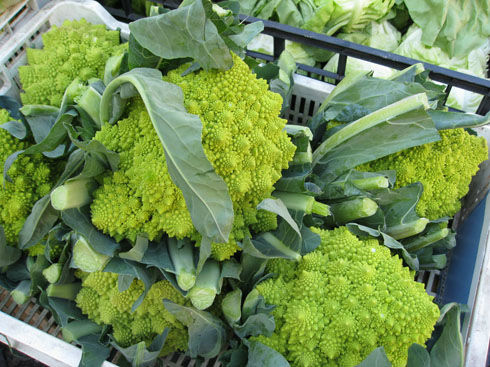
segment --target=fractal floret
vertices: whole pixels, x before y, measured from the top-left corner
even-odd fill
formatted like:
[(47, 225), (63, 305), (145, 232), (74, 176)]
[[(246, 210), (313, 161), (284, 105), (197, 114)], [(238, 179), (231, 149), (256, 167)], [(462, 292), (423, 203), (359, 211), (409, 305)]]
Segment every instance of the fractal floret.
[(144, 286), (140, 280), (134, 279), (129, 288), (120, 293), (118, 289), (118, 274), (107, 272), (93, 272), (83, 276), (82, 287), (76, 298), (77, 305), (88, 318), (99, 324), (112, 325), (114, 338), (123, 348), (142, 341), (149, 343), (155, 336), (162, 333), (165, 328), (171, 328), (165, 343), (166, 344), (160, 355), (165, 355), (177, 350), (185, 351), (187, 347), (187, 330), (172, 314), (167, 311), (162, 301), (167, 299), (178, 304), (185, 304), (185, 299), (168, 281), (162, 280), (153, 284), (142, 302), (133, 313), (131, 310), (133, 305), (143, 292)]
[(108, 31), (104, 25), (93, 25), (83, 19), (79, 21), (65, 21), (61, 27), (54, 26), (42, 36), (44, 45), (42, 49), (27, 49), (27, 65), (19, 67), (19, 74), (22, 85), (25, 92), (21, 94), (22, 104), (43, 104), (55, 106), (60, 106), (63, 94), (70, 83), (77, 77), (83, 82), (93, 78), (103, 78), (106, 60), (113, 55), (121, 52), (124, 45), (120, 45), (119, 31)]
[[(268, 228), (275, 223), (273, 218), (257, 213), (256, 206), (273, 191), (273, 186), (294, 155), (295, 147), (283, 129), (286, 121), (278, 117), (281, 109), (282, 101), (280, 95), (269, 91), (266, 80), (258, 79), (238, 56), (233, 55), (234, 66), (226, 71), (202, 71), (182, 76), (185, 66), (169, 73), (165, 79), (181, 87), (184, 94), (184, 104), (188, 112), (200, 116), (203, 125), (202, 140), (204, 152), (216, 171), (226, 182), (234, 207), (235, 219), (229, 243), (225, 244), (213, 244), (213, 256), (219, 260), (229, 258), (238, 248), (236, 241), (244, 238), (250, 225), (255, 224), (258, 229)], [(92, 221), (96, 227), (116, 238), (134, 239), (138, 233), (147, 233), (150, 239), (156, 239), (164, 233), (178, 238), (191, 237), (198, 239), (181, 191), (171, 180), (166, 165), (162, 146), (141, 100), (136, 99), (131, 102), (128, 116), (114, 125), (104, 125), (94, 138), (110, 149), (120, 153), (120, 170), (107, 177), (95, 193), (92, 205)]]
[(408, 349), (413, 343), (424, 344), (429, 337), (439, 316), (439, 310), (425, 290), (423, 284), (413, 281), (413, 275), (397, 256), (392, 256), (389, 249), (379, 244), (376, 239), (360, 240), (343, 226), (330, 231), (312, 228), (321, 238), (321, 245), (313, 252), (306, 255), (297, 263), (286, 260), (274, 260), (269, 267), (277, 276), (261, 283), (256, 287), (268, 303), (278, 306), (273, 311), (277, 327), (271, 337), (258, 336), (258, 340), (282, 353), (296, 367), (338, 366), (351, 367), (358, 365), (377, 347), (384, 346), (388, 357), (394, 367), (406, 366)]
[[(0, 223), (4, 229), (6, 239), (8, 244), (15, 246), (18, 241), (18, 236), (21, 229), (35, 202), (45, 195), (49, 193), (53, 183), (54, 170), (51, 164), (40, 154), (34, 155), (22, 155), (18, 157), (7, 172), (12, 181), (4, 180), (3, 174), (0, 179)], [(0, 128), (0, 163), (2, 167), (9, 156), (17, 151), (26, 149), (30, 143), (18, 139), (14, 137), (6, 130)], [(0, 109), (0, 124), (13, 120), (5, 109)]]
[(433, 220), (446, 216), (453, 217), (461, 206), (460, 199), (466, 195), (473, 175), (479, 170), (479, 164), (488, 159), (488, 150), (486, 140), (482, 137), (471, 135), (462, 128), (439, 131), (442, 140), (407, 149), (360, 166), (356, 169), (363, 171), (396, 170), (396, 177), (395, 188), (399, 188), (418, 181), (423, 184), (424, 190), (416, 209), (419, 215)]

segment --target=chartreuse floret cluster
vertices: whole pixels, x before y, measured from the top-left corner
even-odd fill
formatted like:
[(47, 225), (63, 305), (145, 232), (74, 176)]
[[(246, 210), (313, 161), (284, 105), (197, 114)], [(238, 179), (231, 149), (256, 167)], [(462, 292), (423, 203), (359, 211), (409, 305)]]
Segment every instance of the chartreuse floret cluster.
[[(219, 261), (228, 258), (238, 249), (236, 241), (244, 238), (250, 225), (265, 221), (255, 227), (261, 230), (275, 224), (275, 219), (261, 213), (257, 219), (256, 206), (273, 191), (273, 185), (281, 176), (281, 170), (287, 167), (294, 154), (295, 147), (283, 129), (286, 121), (278, 117), (281, 109), (282, 101), (280, 95), (269, 91), (266, 80), (258, 79), (238, 56), (233, 55), (234, 66), (226, 71), (202, 71), (181, 76), (187, 65), (169, 73), (165, 79), (180, 86), (183, 90), (185, 107), (191, 113), (199, 115), (203, 124), (202, 141), (205, 153), (216, 171), (226, 182), (234, 206), (235, 220), (229, 243), (225, 244), (213, 244), (213, 254)], [(166, 165), (162, 146), (142, 102), (136, 99), (131, 102), (128, 116), (114, 125), (104, 125), (95, 138), (104, 144), (107, 148), (120, 153), (120, 170), (107, 177), (95, 194), (91, 208), (93, 224), (98, 228), (114, 237), (134, 239), (138, 233), (146, 232), (151, 240), (159, 237), (164, 233), (176, 238), (191, 237), (198, 239), (181, 191), (171, 180)]]
[(45, 104), (55, 106), (60, 106), (65, 89), (77, 76), (83, 82), (91, 78), (102, 78), (104, 74), (105, 63), (110, 56), (121, 52), (123, 45), (120, 46), (119, 32), (107, 30), (104, 25), (93, 25), (83, 19), (78, 21), (65, 21), (61, 27), (54, 26), (42, 36), (44, 45), (42, 49), (27, 49), (27, 59), (28, 65), (19, 67), (19, 75), (24, 91), (21, 95), (23, 104)]
[[(7, 172), (13, 182), (3, 179), (3, 175), (0, 175), (0, 223), (4, 229), (7, 242), (10, 245), (16, 245), (18, 241), (18, 236), (21, 229), (35, 202), (45, 195), (48, 194), (52, 186), (53, 174), (53, 169), (47, 160), (40, 154), (34, 155), (22, 155), (18, 157)], [(12, 154), (20, 150), (25, 150), (29, 144), (14, 137), (6, 130), (0, 128), (0, 164), (3, 168), (6, 159)], [(0, 109), (0, 124), (13, 120), (5, 109)]]
[(406, 366), (408, 349), (412, 343), (424, 344), (429, 337), (439, 316), (439, 310), (425, 290), (423, 284), (413, 281), (413, 275), (397, 256), (391, 256), (389, 249), (379, 244), (376, 239), (360, 240), (345, 227), (340, 227), (330, 231), (312, 228), (321, 238), (321, 245), (313, 252), (306, 255), (297, 263), (287, 260), (273, 260), (268, 268), (278, 276), (260, 283), (257, 287), (268, 303), (276, 305), (274, 313), (277, 328), (271, 337), (259, 336), (258, 340), (282, 353), (291, 363), (293, 367), (341, 366), (346, 367), (356, 366), (377, 347), (384, 346), (387, 355), (394, 367)]
[(416, 210), (419, 215), (431, 219), (436, 219), (446, 216), (453, 217), (461, 206), (460, 199), (465, 196), (468, 191), (472, 176), (477, 173), (479, 164), (488, 158), (488, 151), (487, 144), (484, 138), (471, 135), (462, 128), (439, 131), (442, 139), (436, 142), (414, 147), (365, 164), (356, 168), (362, 171), (377, 171), (391, 169), (396, 171), (396, 188), (402, 187), (415, 182), (422, 182), (424, 189), (422, 196), (417, 206)]
[(167, 299), (179, 304), (184, 304), (185, 300), (181, 294), (166, 280), (162, 280), (153, 284), (142, 303), (131, 313), (132, 306), (143, 292), (144, 286), (140, 280), (135, 279), (127, 290), (119, 293), (118, 286), (118, 274), (107, 272), (93, 272), (83, 276), (82, 287), (76, 298), (77, 305), (88, 318), (99, 324), (112, 325), (113, 334), (118, 344), (124, 347), (143, 341), (150, 343), (155, 336), (162, 333), (166, 327), (171, 329), (168, 335), (161, 355), (165, 355), (178, 350), (185, 351), (187, 347), (187, 330), (175, 317), (166, 310), (163, 303), (163, 299)]

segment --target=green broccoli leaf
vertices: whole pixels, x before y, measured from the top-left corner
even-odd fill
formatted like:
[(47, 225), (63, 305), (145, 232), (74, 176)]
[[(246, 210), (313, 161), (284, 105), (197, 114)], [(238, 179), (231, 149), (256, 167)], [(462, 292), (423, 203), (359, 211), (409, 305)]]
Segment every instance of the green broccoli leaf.
[(248, 346), (248, 360), (247, 367), (256, 367), (260, 366), (267, 367), (289, 367), (290, 365), (286, 359), (278, 352), (271, 348), (257, 341), (248, 341), (244, 344)]
[(112, 257), (121, 246), (112, 238), (99, 232), (92, 224), (90, 220), (90, 215), (84, 209), (83, 213), (82, 210), (77, 208), (61, 211), (61, 218), (65, 224), (79, 234), (85, 237), (87, 241), (94, 249), (96, 251), (102, 254)]
[(171, 329), (165, 328), (163, 332), (159, 335), (154, 338), (151, 344), (147, 348), (144, 340), (138, 343), (125, 348), (121, 347), (114, 341), (110, 344), (115, 347), (126, 359), (126, 360), (130, 362), (132, 367), (142, 367), (153, 366), (156, 360), (159, 356), (160, 352), (164, 345), (169, 331)]
[(110, 353), (110, 348), (104, 345), (99, 341), (99, 337), (96, 335), (88, 335), (78, 339), (77, 341), (82, 347), (82, 356), (78, 367), (86, 367), (101, 366), (105, 360), (109, 357)]
[(390, 367), (392, 366), (387, 357), (385, 352), (384, 347), (379, 347), (369, 354), (367, 358), (360, 363), (357, 367)]
[(188, 346), (189, 348), (188, 352), (193, 359), (199, 356), (207, 358), (212, 358), (217, 356), (224, 346), (227, 340), (226, 330), (223, 322), (210, 313), (205, 311), (201, 311), (191, 307), (182, 306), (174, 303), (168, 300), (163, 300), (164, 304), (167, 310), (171, 313), (188, 328), (189, 338)]
[(2, 225), (0, 225), (0, 268), (13, 264), (21, 257), (22, 253), (20, 249), (10, 246), (8, 246), (6, 240), (4, 230)]
[(418, 344), (415, 343), (410, 346), (408, 350), (408, 354), (407, 367), (431, 367), (430, 358), (429, 353), (426, 348)]
[(35, 203), (29, 216), (27, 217), (19, 234), (19, 249), (26, 249), (36, 244), (49, 232), (59, 218), (58, 212), (54, 209), (52, 207), (50, 203), (50, 195), (48, 194), (41, 198)]
[(186, 57), (191, 57), (205, 69), (229, 69), (232, 65), (232, 58), (229, 50), (214, 24), (206, 15), (202, 0), (196, 0), (191, 4), (163, 14), (148, 18), (144, 18), (129, 24), (130, 32), (141, 46), (157, 56), (167, 59), (174, 59)]
[(444, 325), (444, 327), (441, 335), (432, 348), (430, 354), (431, 367), (458, 367), (463, 366), (464, 358), (463, 354), (464, 350), (462, 336), (460, 330), (461, 305), (454, 303), (448, 303), (441, 310), (441, 315), (438, 321), (439, 325)]

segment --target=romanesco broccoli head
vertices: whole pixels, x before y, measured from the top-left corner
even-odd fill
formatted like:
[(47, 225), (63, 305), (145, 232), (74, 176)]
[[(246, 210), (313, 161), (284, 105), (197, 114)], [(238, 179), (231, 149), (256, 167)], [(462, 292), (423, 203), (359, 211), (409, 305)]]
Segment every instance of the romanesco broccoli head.
[[(238, 56), (233, 55), (234, 66), (226, 71), (202, 71), (181, 76), (187, 65), (169, 73), (164, 79), (181, 87), (184, 94), (184, 103), (188, 112), (199, 115), (203, 124), (202, 141), (205, 153), (215, 170), (226, 182), (234, 208), (235, 218), (229, 244), (213, 244), (213, 256), (219, 260), (229, 258), (238, 248), (236, 242), (247, 236), (249, 225), (265, 220), (263, 225), (269, 228), (274, 225), (274, 220), (257, 214), (256, 206), (273, 191), (273, 185), (281, 176), (281, 170), (287, 167), (294, 154), (295, 147), (283, 129), (286, 121), (278, 117), (281, 109), (282, 101), (280, 95), (269, 91), (266, 80), (258, 79)], [(131, 102), (128, 117), (113, 125), (104, 125), (95, 137), (109, 149), (120, 153), (120, 170), (107, 177), (95, 194), (91, 208), (93, 225), (116, 238), (135, 238), (138, 233), (146, 232), (151, 240), (165, 233), (173, 237), (191, 237), (199, 242), (181, 191), (171, 180), (165, 161), (162, 146), (141, 100), (136, 99)]]
[(273, 312), (277, 327), (271, 337), (259, 336), (258, 340), (282, 353), (291, 362), (293, 367), (339, 366), (354, 367), (368, 356), (371, 351), (380, 346), (384, 346), (388, 357), (395, 367), (405, 366), (409, 347), (413, 343), (424, 344), (431, 334), (439, 315), (439, 310), (425, 290), (423, 284), (415, 282), (410, 271), (397, 256), (392, 256), (389, 249), (379, 244), (376, 239), (360, 240), (343, 226), (330, 231), (312, 228), (321, 238), (321, 245), (313, 252), (306, 255), (297, 263), (283, 259), (272, 262), (269, 268), (277, 276), (256, 286), (268, 303), (277, 305)]
[(118, 274), (107, 272), (96, 272), (83, 275), (82, 287), (76, 298), (77, 305), (90, 319), (99, 324), (112, 325), (114, 337), (119, 344), (124, 347), (143, 341), (148, 343), (157, 335), (162, 333), (165, 328), (171, 328), (161, 355), (165, 355), (178, 350), (185, 351), (187, 347), (187, 329), (164, 307), (163, 299), (168, 299), (179, 304), (185, 304), (185, 298), (166, 280), (162, 280), (153, 284), (146, 295), (143, 301), (134, 312), (131, 311), (133, 304), (143, 292), (144, 288), (143, 283), (135, 278), (129, 288), (122, 292), (118, 291)]
[(479, 168), (479, 164), (488, 159), (488, 152), (487, 143), (484, 138), (471, 135), (462, 128), (439, 131), (442, 139), (436, 142), (410, 148), (365, 164), (357, 167), (358, 170), (365, 171), (396, 170), (396, 177), (395, 188), (399, 188), (415, 182), (422, 182), (424, 190), (416, 209), (419, 215), (433, 220), (446, 216), (453, 217), (461, 206), (460, 199), (464, 197), (468, 191), (472, 176), (476, 174)]
[(21, 95), (23, 104), (43, 104), (59, 106), (66, 88), (78, 76), (83, 83), (92, 78), (102, 78), (104, 74), (105, 63), (110, 56), (120, 53), (125, 46), (120, 45), (119, 31), (108, 31), (104, 25), (93, 25), (83, 19), (78, 21), (65, 21), (61, 27), (54, 26), (42, 36), (44, 45), (43, 49), (27, 49), (27, 65), (19, 67), (19, 75), (24, 91)]
[[(40, 154), (34, 155), (20, 155), (11, 166), (7, 172), (13, 182), (3, 179), (3, 175), (0, 175), (0, 223), (4, 229), (7, 243), (15, 246), (18, 241), (18, 236), (21, 229), (35, 202), (45, 195), (49, 193), (52, 186), (54, 172), (52, 164)], [(22, 141), (14, 137), (6, 130), (0, 128), (0, 163), (2, 167), (9, 156), (15, 152), (26, 149), (28, 145), (27, 141)], [(13, 120), (7, 111), (0, 109), (0, 124)]]

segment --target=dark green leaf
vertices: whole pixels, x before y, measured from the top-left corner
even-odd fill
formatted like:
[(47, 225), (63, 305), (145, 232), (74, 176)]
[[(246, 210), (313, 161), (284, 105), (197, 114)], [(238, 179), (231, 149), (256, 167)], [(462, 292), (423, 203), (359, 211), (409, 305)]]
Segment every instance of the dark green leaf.
[(164, 149), (167, 164), (172, 180), (182, 191), (194, 225), (199, 233), (217, 243), (227, 242), (233, 223), (233, 206), (225, 183), (222, 178), (215, 173), (203, 150), (201, 140), (202, 124), (198, 116), (187, 113), (183, 105), (183, 97), (182, 90), (175, 85), (162, 81), (160, 72), (153, 69), (133, 69), (133, 70), (120, 76), (108, 85), (103, 96), (101, 106), (101, 121), (112, 121), (112, 96), (119, 86), (126, 83), (130, 83), (136, 87), (142, 98)]
[(88, 367), (101, 366), (105, 360), (109, 357), (110, 353), (110, 348), (104, 345), (99, 341), (99, 337), (96, 335), (88, 335), (80, 338), (76, 341), (82, 346), (82, 356), (78, 367)]
[(140, 262), (163, 270), (171, 272), (175, 272), (175, 270), (168, 251), (168, 247), (166, 242), (163, 240), (156, 243), (151, 243), (148, 247), (143, 257)]
[(431, 367), (459, 367), (463, 366), (463, 354), (464, 350), (461, 332), (460, 331), (460, 323), (461, 309), (459, 304), (455, 303), (451, 303), (444, 306), (441, 310), (441, 316), (438, 323), (444, 323), (444, 328), (441, 335), (432, 348), (430, 355)]
[(239, 337), (243, 338), (251, 336), (256, 336), (260, 335), (271, 336), (275, 328), (275, 322), (273, 316), (265, 313), (258, 313), (248, 317), (246, 321), (241, 325), (235, 325), (233, 328), (235, 332)]
[(22, 119), (22, 114), (20, 113), (20, 109), (22, 106), (16, 99), (6, 95), (1, 95), (0, 98), (0, 108), (2, 108), (6, 109), (9, 113), (9, 114), (13, 119), (20, 120)]
[(135, 38), (133, 34), (134, 33), (130, 33), (129, 40), (129, 50), (128, 63), (129, 69), (140, 67), (158, 68), (158, 65), (162, 62), (162, 57), (156, 56), (148, 50), (141, 46)]
[(27, 130), (23, 123), (22, 123), (18, 121), (8, 121), (0, 126), (0, 128), (5, 130), (9, 132), (10, 134), (16, 138), (21, 140), (25, 138), (27, 134)]
[(130, 31), (141, 46), (157, 56), (167, 59), (173, 59), (187, 57), (191, 57), (205, 69), (229, 69), (232, 65), (231, 53), (220, 35), (214, 23), (206, 16), (202, 0), (197, 0), (188, 6), (184, 6), (164, 14), (139, 20), (130, 24)]
[(357, 367), (390, 367), (392, 366), (387, 357), (385, 352), (384, 347), (379, 347), (369, 354), (367, 358), (358, 365)]
[(81, 311), (73, 301), (59, 298), (48, 297), (43, 290), (39, 297), (40, 304), (44, 307), (50, 310), (58, 325), (63, 327), (71, 320), (82, 320), (86, 318)]
[(4, 230), (2, 225), (0, 225), (0, 269), (4, 267), (15, 263), (22, 255), (22, 251), (15, 247), (9, 246), (6, 241)]
[(484, 116), (474, 114), (457, 112), (434, 110), (427, 111), (428, 112), (438, 130), (460, 128), (465, 128), (476, 127), (486, 125), (490, 123), (490, 111)]
[(192, 358), (199, 356), (206, 358), (212, 358), (217, 356), (226, 343), (226, 330), (223, 322), (210, 313), (205, 311), (200, 311), (191, 307), (182, 306), (174, 303), (168, 300), (163, 300), (164, 304), (167, 310), (171, 313), (182, 323), (187, 326), (189, 335), (188, 348), (188, 352)]
[(22, 228), (19, 234), (19, 248), (26, 249), (38, 243), (49, 231), (55, 224), (59, 217), (58, 212), (52, 208), (50, 201), (50, 195), (48, 194), (37, 201), (34, 205), (30, 214), (26, 219)]
[(79, 234), (81, 234), (94, 249), (96, 251), (102, 254), (112, 257), (119, 248), (119, 244), (112, 238), (98, 231), (93, 225), (90, 220), (90, 215), (87, 213), (82, 213), (81, 209), (76, 208), (74, 209), (69, 209), (61, 212), (61, 218), (65, 224)]
[(246, 367), (289, 367), (290, 365), (284, 357), (280, 353), (269, 347), (257, 341), (250, 341), (247, 343), (249, 348), (248, 357), (248, 362)]
[(430, 358), (429, 354), (425, 347), (418, 344), (412, 344), (408, 350), (408, 354), (407, 367), (431, 367)]
[(110, 343), (130, 362), (132, 367), (142, 367), (153, 366), (159, 356), (160, 352), (164, 345), (169, 331), (171, 329), (165, 328), (161, 335), (156, 336), (150, 345), (147, 349), (145, 342), (143, 341), (125, 348), (120, 346), (115, 342)]

